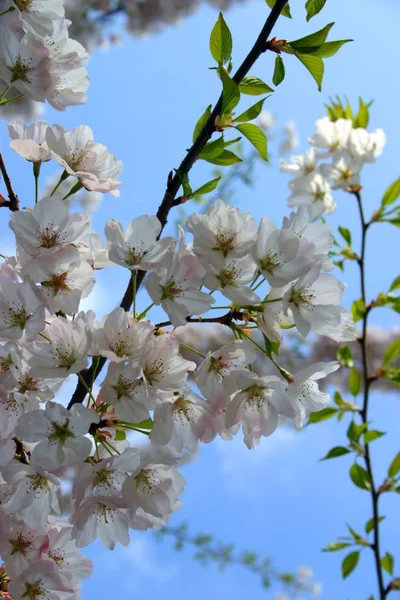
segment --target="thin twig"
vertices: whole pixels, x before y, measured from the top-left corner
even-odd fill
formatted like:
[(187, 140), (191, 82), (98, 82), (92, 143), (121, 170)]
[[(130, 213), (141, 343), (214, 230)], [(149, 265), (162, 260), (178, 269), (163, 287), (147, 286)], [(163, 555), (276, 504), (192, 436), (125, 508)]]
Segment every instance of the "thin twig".
[[(216, 130), (215, 121), (221, 112), (222, 104), (222, 94), (221, 94), (209, 118), (193, 144), (182, 161), (175, 175), (171, 172), (168, 177), (166, 191), (157, 212), (157, 216), (161, 224), (160, 236), (167, 223), (168, 217), (181, 184), (181, 180), (177, 173), (188, 174), (201, 151)], [(257, 60), (267, 49), (266, 43), (280, 15), (288, 0), (277, 0), (268, 17), (254, 45), (234, 75), (232, 80), (239, 84)], [(88, 369), (81, 372), (81, 376), (86, 383), (96, 379), (106, 363), (106, 359), (102, 357)], [(120, 305), (124, 310), (129, 311), (133, 301), (133, 286), (131, 277)], [(70, 408), (76, 403), (83, 403), (86, 393), (84, 386), (79, 380), (75, 391), (67, 408)], [(145, 276), (145, 272), (139, 271), (137, 274), (136, 291), (138, 291)]]
[(18, 197), (14, 191), (12, 185), (11, 181), (6, 168), (2, 154), (0, 152), (0, 170), (3, 177), (4, 181), (6, 187), (9, 200), (4, 202), (0, 204), (0, 206), (8, 208), (13, 212), (19, 211), (19, 201)]
[[(367, 303), (366, 291), (365, 270), (366, 236), (369, 225), (365, 218), (360, 191), (352, 191), (357, 200), (360, 216), (362, 230), (361, 249), (361, 253), (357, 262), (360, 269), (361, 295), (365, 308), (362, 325), (362, 334), (360, 340), (362, 359), (363, 395), (363, 404), (361, 412), (362, 423), (368, 425), (368, 417), (369, 395), (371, 380), (369, 376), (367, 355), (368, 335), (367, 325), (369, 310)], [(374, 538), (371, 546), (373, 551), (379, 590), (379, 600), (384, 600), (388, 592), (385, 589), (381, 564), (380, 545), (380, 533), (379, 510), (378, 506), (379, 498), (379, 494), (376, 488), (374, 480), (371, 457), (368, 442), (365, 446), (364, 459), (366, 467), (371, 483), (371, 492), (374, 530)]]

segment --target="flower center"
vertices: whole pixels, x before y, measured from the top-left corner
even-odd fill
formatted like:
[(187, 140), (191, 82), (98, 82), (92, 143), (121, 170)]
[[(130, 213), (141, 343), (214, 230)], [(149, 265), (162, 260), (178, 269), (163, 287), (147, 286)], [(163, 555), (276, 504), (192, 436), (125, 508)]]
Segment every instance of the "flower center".
[(3, 374), (7, 372), (12, 364), (13, 364), (13, 362), (10, 354), (6, 357), (0, 357), (0, 374)]
[(56, 422), (52, 422), (53, 431), (48, 439), (51, 440), (56, 440), (62, 444), (64, 444), (67, 439), (76, 437), (69, 429), (70, 422), (68, 418), (63, 425)]
[(30, 600), (36, 600), (40, 598), (44, 598), (46, 596), (46, 592), (42, 585), (42, 579), (33, 583), (25, 582), (25, 591), (21, 597), (23, 598), (27, 598)]
[(296, 290), (293, 286), (291, 291), (290, 302), (294, 304), (297, 307), (302, 306), (306, 306), (312, 303), (312, 300), (316, 297), (312, 290), (311, 286), (306, 286), (298, 290)]
[(11, 556), (19, 553), (26, 556), (28, 551), (32, 544), (32, 541), (22, 535), (20, 532), (14, 539), (10, 539), (9, 541), (12, 547)]
[(38, 473), (34, 475), (27, 475), (28, 478), (31, 479), (31, 486), (34, 491), (40, 493), (48, 493), (49, 489), (48, 482), (47, 478), (43, 476), (39, 473)]
[(161, 286), (162, 290), (161, 302), (162, 301), (168, 299), (172, 299), (176, 296), (178, 296), (182, 293), (183, 289), (181, 285), (174, 280), (172, 280), (165, 286)]
[(128, 379), (121, 375), (120, 375), (116, 384), (111, 387), (115, 390), (118, 400), (123, 396), (130, 397), (134, 395), (136, 388), (140, 386), (142, 382), (138, 379), (136, 380), (132, 380)]
[(193, 408), (192, 403), (185, 398), (186, 397), (180, 396), (173, 406), (174, 420), (178, 420), (182, 423), (189, 422), (194, 416), (194, 412)]
[(60, 234), (49, 227), (45, 227), (44, 229), (40, 231), (40, 235), (41, 247), (48, 248), (54, 247), (58, 243), (60, 235)]
[(52, 274), (50, 280), (42, 282), (42, 287), (52, 288), (54, 297), (62, 291), (69, 291), (71, 288), (68, 286), (67, 281), (68, 275), (68, 271), (58, 274)]
[(11, 327), (18, 327), (22, 330), (24, 329), (29, 319), (29, 315), (27, 315), (26, 311), (23, 305), (19, 305), (15, 307), (10, 307), (8, 310), (8, 317), (7, 321)]
[(14, 0), (15, 3), (20, 11), (25, 11), (29, 10), (32, 0)]
[(53, 351), (53, 355), (60, 363), (56, 366), (62, 367), (66, 367), (67, 369), (71, 368), (76, 361), (76, 358), (72, 350), (67, 348), (63, 346), (58, 346)]
[(281, 253), (270, 251), (263, 259), (259, 259), (259, 263), (261, 271), (272, 271), (272, 270), (281, 266), (280, 260), (279, 259), (281, 255)]
[(11, 79), (11, 83), (18, 81), (22, 81), (26, 83), (32, 83), (28, 76), (29, 73), (35, 70), (33, 67), (31, 67), (22, 60), (21, 56), (18, 56), (15, 61), (14, 65), (10, 67), (10, 66), (7, 67), (9, 71), (10, 71), (12, 75)]
[(216, 247), (213, 248), (213, 250), (218, 250), (222, 252), (225, 258), (228, 253), (234, 249), (234, 243), (236, 238), (236, 234), (227, 230), (224, 228), (220, 228), (216, 235)]
[(236, 280), (240, 276), (241, 270), (236, 268), (233, 263), (226, 267), (217, 277), (221, 284), (222, 289), (223, 288), (230, 285), (234, 285)]
[(125, 261), (128, 266), (134, 266), (140, 263), (140, 262), (143, 258), (143, 256), (147, 253), (143, 250), (141, 250), (137, 247), (133, 247), (129, 246), (126, 251), (126, 257)]

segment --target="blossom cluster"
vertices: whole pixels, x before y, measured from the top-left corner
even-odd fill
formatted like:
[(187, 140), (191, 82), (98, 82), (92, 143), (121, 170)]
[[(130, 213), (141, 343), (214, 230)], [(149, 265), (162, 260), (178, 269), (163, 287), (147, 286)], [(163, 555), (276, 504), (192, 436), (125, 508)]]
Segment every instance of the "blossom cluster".
[(65, 18), (65, 10), (62, 0), (48, 0), (44, 2), (37, 0), (17, 0), (13, 1), (1, 0), (0, 5), (0, 106), (9, 104), (14, 99), (24, 97), (40, 102), (46, 101), (58, 110), (64, 110), (66, 106), (85, 104), (89, 80), (86, 69), (82, 63), (88, 56), (86, 51), (79, 42), (70, 38), (67, 30), (72, 22)]
[(332, 121), (328, 116), (317, 120), (315, 134), (309, 138), (310, 149), (302, 154), (292, 157), (289, 163), (281, 159), (281, 171), (294, 176), (289, 183), (291, 193), (288, 199), (288, 206), (297, 207), (304, 204), (311, 207), (312, 218), (316, 219), (325, 213), (332, 213), (337, 207), (332, 195), (332, 190), (353, 188), (360, 185), (360, 175), (363, 168), (366, 164), (375, 162), (377, 157), (381, 155), (386, 142), (386, 136), (381, 128), (371, 133), (361, 127), (354, 127), (353, 120), (342, 118)]
[[(91, 563), (77, 551), (99, 538), (107, 548), (129, 543), (129, 530), (159, 528), (181, 507), (180, 496), (186, 483), (178, 468), (184, 456), (218, 436), (230, 441), (242, 428), (245, 443), (250, 449), (275, 431), (282, 416), (301, 428), (309, 412), (321, 410), (330, 402), (329, 394), (318, 389), (318, 381), (339, 368), (338, 362), (317, 363), (293, 375), (277, 362), (284, 329), (296, 327), (302, 337), (317, 333), (337, 341), (350, 341), (356, 336), (350, 314), (339, 305), (345, 286), (330, 273), (333, 267), (329, 254), (333, 239), (327, 224), (314, 222), (308, 207), (302, 206), (278, 227), (266, 216), (258, 223), (251, 215), (219, 200), (204, 214), (190, 214), (185, 224), (191, 240), (187, 243), (183, 229), (178, 237), (161, 237), (162, 227), (156, 216), (139, 215), (125, 228), (113, 218), (105, 226), (106, 241), (93, 230), (86, 214), (71, 212), (57, 186), (30, 208), (13, 212), (9, 223), (16, 239), (16, 255), (5, 259), (0, 268), (0, 465), (1, 469), (0, 548), (13, 600), (75, 597), (79, 582), (91, 573)], [(117, 193), (121, 165), (84, 125), (69, 132), (41, 121), (29, 126), (17, 122), (9, 125), (12, 149), (39, 168), (43, 161), (55, 160), (64, 169), (59, 182), (72, 181), (68, 198), (83, 187), (91, 191)], [(99, 320), (93, 311), (80, 311), (81, 300), (89, 296), (95, 283), (94, 271), (116, 265), (125, 270), (136, 288), (141, 275), (151, 303), (139, 313), (136, 300), (132, 312), (120, 306)], [(195, 362), (182, 357), (183, 347), (176, 328), (203, 321), (223, 324), (235, 337)], [(75, 374), (84, 388), (85, 404), (70, 402), (67, 408), (60, 400), (60, 390), (68, 377)], [(73, 474), (71, 514), (62, 519), (60, 500), (61, 479), (68, 468)], [(98, 395), (85, 375), (89, 361), (109, 361)], [(252, 367), (259, 358), (274, 363), (276, 375), (258, 376)], [(131, 431), (142, 434), (147, 443), (130, 440)], [(213, 308), (217, 298), (225, 298), (226, 308)], [(154, 318), (162, 311), (166, 320), (157, 323)]]

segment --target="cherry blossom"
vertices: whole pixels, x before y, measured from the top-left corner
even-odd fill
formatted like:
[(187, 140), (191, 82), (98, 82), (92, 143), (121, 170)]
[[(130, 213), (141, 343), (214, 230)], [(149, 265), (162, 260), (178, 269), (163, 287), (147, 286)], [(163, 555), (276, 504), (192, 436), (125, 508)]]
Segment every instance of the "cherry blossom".
[(17, 580), (11, 582), (9, 589), (12, 596), (13, 600), (23, 600), (27, 598), (34, 600), (58, 600), (62, 597), (71, 597), (75, 591), (70, 584), (66, 586), (55, 571), (54, 565), (51, 561), (45, 560), (39, 560), (31, 564), (20, 576)]
[(128, 545), (130, 540), (129, 535), (129, 516), (124, 501), (118, 497), (112, 496), (106, 496), (97, 497), (93, 496), (84, 500), (79, 506), (77, 512), (72, 515), (71, 520), (73, 525), (72, 536), (75, 539), (76, 547), (81, 548), (87, 546), (98, 538), (109, 550), (113, 550), (117, 542), (124, 546)]
[(21, 338), (24, 333), (29, 337), (34, 337), (38, 332), (43, 330), (45, 325), (44, 320), (45, 315), (43, 303), (39, 292), (30, 279), (27, 279), (21, 283), (15, 282), (6, 277), (0, 275), (0, 335), (6, 339), (17, 340)]
[[(49, 127), (48, 123), (44, 121), (35, 121), (32, 125), (28, 126), (20, 121), (8, 124), (8, 129), (11, 140), (10, 147), (21, 156), (27, 160), (34, 163), (39, 162), (39, 163), (49, 161), (52, 157), (46, 142), (46, 134)], [(54, 127), (58, 127), (56, 124)]]

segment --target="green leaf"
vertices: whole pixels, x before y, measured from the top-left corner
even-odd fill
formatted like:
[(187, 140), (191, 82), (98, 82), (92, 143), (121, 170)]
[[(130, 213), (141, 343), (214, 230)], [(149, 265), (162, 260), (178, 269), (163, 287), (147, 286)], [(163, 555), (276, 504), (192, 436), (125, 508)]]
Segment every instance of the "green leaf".
[(352, 552), (345, 557), (342, 562), (342, 573), (343, 579), (347, 578), (354, 570), (358, 564), (360, 552), (358, 551), (354, 551), (356, 552)]
[(283, 60), (281, 56), (277, 55), (275, 60), (275, 64), (273, 76), (273, 82), (275, 86), (277, 86), (281, 84), (285, 77), (285, 68)]
[(337, 389), (334, 393), (334, 402), (339, 406), (341, 406), (345, 404), (341, 394)]
[(350, 533), (357, 544), (365, 545), (369, 545), (368, 541), (365, 539), (353, 529), (348, 525), (347, 526), (348, 528)]
[(266, 98), (264, 98), (252, 106), (237, 117), (233, 118), (235, 122), (246, 122), (251, 121), (258, 117), (262, 110), (264, 102), (265, 102)]
[(121, 429), (117, 428), (116, 431), (114, 439), (116, 441), (124, 441), (126, 438), (126, 431), (123, 429)]
[(346, 366), (344, 367), (350, 368), (354, 366), (354, 363), (352, 351), (351, 347), (348, 345), (342, 345), (337, 351), (336, 355), (337, 359), (341, 365), (342, 366)]
[(193, 135), (193, 142), (196, 140), (199, 134), (203, 128), (210, 116), (212, 111), (212, 105), (209, 105), (198, 121), (195, 127)]
[(217, 177), (203, 185), (192, 193), (195, 196), (204, 195), (209, 193), (215, 189), (221, 179), (221, 177)]
[(327, 545), (322, 551), (325, 552), (335, 552), (341, 550), (350, 546), (351, 545), (350, 543), (338, 542), (332, 542)]
[(359, 298), (352, 303), (351, 310), (354, 322), (358, 322), (359, 321), (364, 317), (366, 310), (365, 303), (363, 299), (364, 298)]
[(223, 87), (223, 96), (221, 112), (223, 114), (229, 113), (236, 107), (240, 100), (240, 93), (239, 88), (235, 81), (232, 79), (224, 68), (219, 69), (219, 74), (222, 81)]
[(367, 429), (368, 425), (367, 423), (361, 423), (360, 425), (356, 425), (354, 421), (351, 421), (347, 430), (346, 434), (348, 438), (351, 442), (355, 442), (357, 443), (360, 439), (360, 438), (363, 433)]
[(236, 126), (236, 129), (245, 136), (248, 140), (256, 149), (264, 160), (268, 162), (267, 147), (267, 140), (266, 136), (262, 130), (257, 126), (251, 123), (243, 123)]
[(400, 339), (397, 339), (392, 343), (388, 346), (384, 353), (383, 358), (383, 363), (384, 365), (391, 364), (399, 355), (400, 357)]
[(204, 159), (208, 162), (220, 166), (227, 166), (242, 162), (242, 159), (232, 152), (228, 150), (224, 150), (220, 155), (214, 158), (210, 159)]
[(350, 372), (349, 379), (348, 383), (351, 394), (356, 397), (359, 393), (361, 389), (361, 375), (357, 368), (353, 367)]
[(248, 95), (261, 95), (261, 94), (274, 92), (274, 89), (269, 86), (264, 82), (260, 79), (254, 76), (249, 75), (245, 76), (239, 85), (239, 89), (241, 93)]
[(318, 89), (321, 93), (322, 87), (322, 83), (324, 72), (324, 64), (321, 58), (307, 54), (303, 54), (295, 52), (296, 57), (298, 58), (311, 74), (318, 86)]
[(348, 448), (341, 446), (336, 446), (338, 447), (333, 447), (322, 460), (325, 460), (334, 458), (342, 456), (347, 454), (351, 452)]
[(220, 13), (217, 21), (211, 33), (210, 40), (210, 51), (215, 61), (220, 65), (226, 64), (230, 61), (232, 53), (232, 38), (231, 33), (223, 17), (222, 13)]
[(390, 185), (385, 192), (382, 199), (381, 204), (382, 207), (388, 206), (392, 204), (397, 200), (400, 195), (400, 178), (399, 178)]
[(330, 23), (322, 29), (314, 33), (294, 41), (289, 42), (290, 46), (294, 50), (299, 53), (309, 53), (314, 51), (322, 46), (326, 41), (328, 34), (335, 23)]
[[(371, 532), (374, 528), (375, 526), (375, 522), (374, 518), (370, 518), (365, 525), (365, 531), (367, 534)], [(383, 516), (379, 517), (378, 518), (378, 522), (380, 522), (384, 520), (386, 518)]]
[(192, 194), (192, 189), (189, 182), (188, 174), (177, 170), (176, 172), (182, 186), (184, 195), (190, 197)]
[(368, 444), (378, 439), (386, 434), (387, 433), (376, 430), (367, 430), (364, 434), (364, 440), (365, 444)]
[(350, 230), (344, 227), (339, 226), (338, 228), (339, 232), (348, 245), (349, 246), (351, 246), (352, 240), (351, 234)]
[(391, 478), (395, 477), (400, 471), (400, 451), (395, 457), (391, 463), (388, 470), (388, 476)]
[(214, 158), (220, 155), (224, 151), (225, 145), (223, 136), (220, 136), (219, 138), (206, 144), (199, 154), (199, 158), (203, 159), (207, 159)]
[(326, 408), (320, 411), (311, 413), (309, 414), (309, 418), (308, 422), (309, 424), (316, 423), (332, 418), (338, 411), (338, 409), (331, 407), (326, 407)]
[[(286, 4), (281, 12), (282, 16), (284, 16), (288, 18), (292, 18), (289, 4)], [(272, 9), (274, 6), (276, 2), (276, 0), (266, 0), (267, 5)]]
[(354, 463), (351, 468), (349, 473), (352, 480), (355, 485), (361, 489), (370, 490), (372, 489), (372, 485), (370, 476), (366, 470), (356, 463)]
[(326, 0), (307, 0), (305, 7), (306, 7), (307, 12), (307, 16), (306, 18), (307, 22), (316, 15), (322, 10), (326, 2)]
[(369, 107), (371, 103), (365, 104), (361, 98), (359, 98), (359, 109), (358, 113), (354, 116), (353, 121), (353, 128), (361, 128), (366, 129), (369, 123)]
[[(323, 43), (320, 47), (311, 52), (306, 53), (320, 58), (329, 58), (335, 55), (340, 49), (344, 44), (354, 41), (351, 39), (346, 39), (344, 40), (340, 40), (327, 42)], [(349, 115), (345, 114), (345, 118), (348, 118)]]
[(400, 289), (400, 276), (398, 276), (392, 283), (389, 289), (389, 291), (395, 291), (399, 289)]
[(139, 429), (150, 430), (152, 429), (153, 425), (153, 420), (150, 418), (148, 418), (148, 419), (139, 423), (134, 424), (135, 427)]
[(386, 553), (382, 558), (381, 561), (381, 565), (384, 570), (391, 575), (393, 575), (394, 565), (394, 558), (390, 553)]

